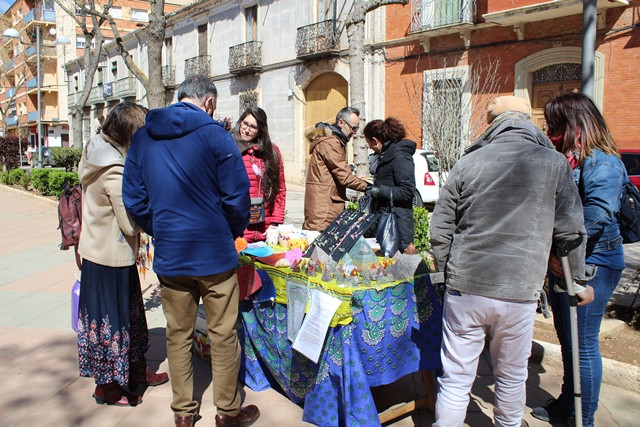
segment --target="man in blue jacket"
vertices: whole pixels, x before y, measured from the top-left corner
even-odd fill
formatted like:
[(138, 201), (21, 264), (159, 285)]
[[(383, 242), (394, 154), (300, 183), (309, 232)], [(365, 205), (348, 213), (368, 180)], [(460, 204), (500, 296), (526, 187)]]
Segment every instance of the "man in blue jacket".
[(214, 401), (217, 407), (216, 426), (250, 425), (259, 417), (259, 409), (253, 405), (241, 408), (241, 396), (237, 387), (241, 350), (235, 327), (238, 315), (237, 254), (233, 240), (242, 234), (248, 223), (250, 206), (249, 183), (241, 156), (233, 139), (223, 126), (212, 118), (217, 102), (217, 88), (206, 75), (196, 75), (185, 80), (178, 89), (178, 103), (148, 112), (145, 126), (134, 135), (125, 165), (123, 181), (124, 206), (144, 231), (154, 237), (155, 247), (154, 269), (160, 279), (162, 304), (167, 323), (167, 351), (173, 396), (172, 408), (176, 427), (192, 426), (198, 414), (198, 404), (193, 398), (193, 370), (190, 351), (192, 343), (199, 301), (202, 297), (207, 319), (208, 336), (212, 344), (211, 364), (214, 381)]
[[(431, 275), (433, 281), (446, 283), (443, 316), (442, 362), (444, 374), (438, 378), (439, 388), (436, 404), (436, 427), (455, 427), (463, 425), (480, 355), (484, 349), (486, 336), (490, 337), (490, 351), (495, 382), (494, 417), (495, 425), (500, 427), (528, 425), (522, 420), (526, 398), (527, 365), (530, 354), (537, 301), (541, 292), (553, 241), (583, 242), (568, 256), (574, 281), (584, 284), (591, 278), (584, 261), (586, 240), (582, 206), (567, 159), (555, 150), (545, 134), (530, 121), (530, 106), (528, 101), (512, 96), (496, 98), (488, 112), (489, 127), (456, 163), (449, 174), (433, 213), (430, 226), (431, 240), (437, 273)], [(581, 305), (593, 301), (593, 288), (575, 285)]]

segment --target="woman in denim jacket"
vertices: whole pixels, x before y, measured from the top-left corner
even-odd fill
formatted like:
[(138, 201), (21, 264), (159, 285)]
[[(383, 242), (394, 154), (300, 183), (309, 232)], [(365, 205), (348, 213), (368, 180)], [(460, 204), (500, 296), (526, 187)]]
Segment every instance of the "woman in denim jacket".
[[(548, 127), (547, 134), (558, 150), (566, 156), (572, 167), (574, 177), (584, 208), (584, 220), (587, 233), (586, 263), (598, 267), (595, 276), (588, 284), (594, 288), (594, 299), (592, 303), (578, 307), (579, 354), (583, 425), (587, 427), (594, 425), (594, 415), (597, 408), (602, 376), (602, 363), (598, 337), (605, 308), (620, 279), (622, 271), (625, 267), (623, 247), (616, 215), (620, 208), (619, 199), (623, 185), (628, 179), (616, 145), (601, 114), (591, 99), (582, 94), (572, 93), (558, 96), (546, 105), (544, 112)], [(561, 345), (564, 370), (563, 384), (560, 397), (549, 401), (545, 407), (534, 408), (533, 415), (537, 418), (554, 423), (568, 422), (574, 411), (573, 380), (568, 298), (566, 292), (559, 292), (555, 286), (563, 275), (559, 260), (552, 255), (549, 265), (549, 288), (555, 328)]]

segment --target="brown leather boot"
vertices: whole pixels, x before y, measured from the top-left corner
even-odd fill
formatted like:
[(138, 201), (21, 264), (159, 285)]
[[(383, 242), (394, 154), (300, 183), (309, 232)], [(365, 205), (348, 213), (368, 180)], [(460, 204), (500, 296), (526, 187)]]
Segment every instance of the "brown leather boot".
[(252, 425), (258, 418), (260, 413), (258, 407), (254, 405), (249, 405), (241, 409), (241, 412), (237, 416), (233, 417), (225, 415), (219, 414), (215, 415), (216, 427), (244, 427)]
[(129, 384), (133, 387), (140, 385), (156, 386), (168, 382), (169, 378), (167, 373), (161, 372), (155, 372), (151, 371), (147, 366), (143, 372), (132, 370), (130, 374)]
[(175, 425), (177, 427), (191, 427), (195, 424), (194, 423), (196, 416), (194, 415), (186, 415), (180, 416), (176, 414), (174, 417)]
[(93, 396), (98, 404), (105, 404), (119, 406), (136, 406), (142, 402), (141, 396), (134, 395), (126, 391), (116, 382), (97, 385)]

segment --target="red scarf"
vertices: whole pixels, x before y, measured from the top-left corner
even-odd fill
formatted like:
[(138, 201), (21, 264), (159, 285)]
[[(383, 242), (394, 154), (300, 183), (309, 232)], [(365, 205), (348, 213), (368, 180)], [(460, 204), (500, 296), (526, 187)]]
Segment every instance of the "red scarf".
[[(575, 147), (565, 153), (565, 155), (573, 171), (579, 164), (579, 154), (582, 146), (581, 137), (581, 132), (578, 127), (576, 130), (576, 140)], [(563, 140), (563, 134), (558, 134), (556, 135), (548, 135), (550, 140), (556, 149), (562, 144)]]

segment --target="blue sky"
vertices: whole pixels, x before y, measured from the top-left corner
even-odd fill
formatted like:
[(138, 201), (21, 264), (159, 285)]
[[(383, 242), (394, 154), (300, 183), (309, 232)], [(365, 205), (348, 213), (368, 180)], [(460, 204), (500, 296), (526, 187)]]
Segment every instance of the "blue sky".
[(9, 7), (13, 2), (13, 0), (0, 0), (0, 13), (4, 13)]

